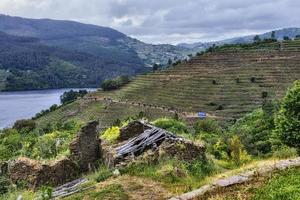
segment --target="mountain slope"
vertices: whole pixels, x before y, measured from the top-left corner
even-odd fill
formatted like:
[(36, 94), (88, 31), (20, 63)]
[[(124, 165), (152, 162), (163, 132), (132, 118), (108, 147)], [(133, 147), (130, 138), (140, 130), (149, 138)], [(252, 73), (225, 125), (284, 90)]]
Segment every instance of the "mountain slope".
[[(202, 43), (202, 42), (193, 43), (189, 44), (185, 43), (178, 44), (177, 46), (182, 47), (193, 49), (199, 49), (201, 50), (206, 49), (214, 45), (235, 44), (242, 43), (240, 44), (247, 43), (252, 43), (255, 35), (248, 35), (250, 36), (238, 37), (232, 38), (224, 40), (212, 42), (206, 42)], [(283, 40), (284, 36), (288, 36), (288, 37), (293, 39), (294, 38), (298, 35), (300, 35), (300, 28), (283, 28), (285, 29), (274, 30), (275, 32), (275, 39), (279, 40)], [(263, 39), (271, 38), (272, 32), (272, 31), (266, 33), (260, 34), (259, 35), (260, 38)]]
[[(128, 75), (132, 76), (149, 71), (154, 63), (166, 63), (169, 59), (178, 58), (184, 58), (189, 51), (185, 48), (168, 45), (155, 45), (147, 44), (129, 37), (122, 33), (110, 28), (79, 23), (78, 22), (46, 19), (30, 19), (0, 15), (0, 40), (5, 41), (1, 47), (0, 58), (0, 69), (4, 75), (0, 76), (1, 80), (1, 90), (13, 90), (36, 89), (67, 87), (96, 87), (105, 79), (109, 79), (121, 75)], [(24, 44), (24, 40), (29, 40), (25, 43)]]
[(238, 46), (219, 48), (212, 53), (208, 53), (196, 57), (185, 63), (180, 64), (172, 68), (154, 73), (139, 76), (132, 82), (120, 90), (112, 93), (96, 93), (95, 95), (108, 97), (125, 102), (134, 102), (147, 105), (158, 106), (177, 111), (191, 117), (197, 117), (197, 113), (201, 111), (206, 112), (211, 116), (221, 120), (229, 120), (238, 118), (260, 106), (267, 100), (279, 99), (283, 96), (287, 88), (295, 80), (300, 79), (300, 41), (288, 41), (290, 42), (249, 45), (248, 47)]
[[(76, 50), (93, 54), (98, 56), (102, 54), (108, 55), (118, 53), (120, 54), (115, 57), (119, 60), (122, 55), (131, 54), (135, 54), (139, 55), (139, 58), (143, 59), (145, 64), (151, 66), (156, 62), (166, 63), (170, 57), (172, 59), (176, 56), (180, 58), (184, 57), (186, 49), (185, 48), (168, 45), (154, 45), (146, 44), (135, 39), (129, 37), (122, 33), (110, 28), (93, 25), (78, 23), (78, 22), (58, 20), (42, 19), (29, 19), (0, 15), (0, 30), (8, 34), (20, 36), (35, 37), (40, 38), (42, 42), (48, 45), (58, 46), (72, 50)], [(165, 56), (161, 56), (162, 53)]]
[(130, 63), (129, 57), (127, 63), (118, 61), (112, 62), (110, 63), (99, 56), (73, 50), (69, 50), (45, 45), (36, 38), (13, 36), (0, 32), (0, 40), (1, 44), (0, 49), (0, 69), (2, 72), (1, 80), (2, 90), (17, 90), (40, 89), (54, 88), (71, 87), (97, 87), (103, 79), (122, 74), (134, 75), (146, 71), (141, 61), (136, 57), (134, 61)]

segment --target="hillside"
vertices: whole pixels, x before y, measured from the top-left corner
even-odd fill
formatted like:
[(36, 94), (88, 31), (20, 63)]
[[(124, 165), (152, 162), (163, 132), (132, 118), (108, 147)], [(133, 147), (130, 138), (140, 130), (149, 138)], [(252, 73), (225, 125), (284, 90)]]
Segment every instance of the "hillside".
[[(70, 87), (97, 87), (103, 80), (115, 77), (119, 75), (129, 75), (131, 76), (149, 71), (154, 63), (166, 63), (169, 59), (178, 58), (184, 58), (188, 51), (187, 49), (170, 45), (156, 45), (146, 44), (130, 37), (111, 28), (85, 24), (71, 21), (65, 21), (45, 19), (30, 19), (0, 15), (0, 40), (4, 42), (1, 47), (1, 54), (0, 69), (11, 73), (4, 77), (10, 76), (6, 81), (2, 77), (2, 90), (13, 90), (36, 89)], [(27, 59), (24, 58), (26, 54)]]
[(287, 87), (295, 80), (300, 78), (299, 53), (300, 41), (283, 42), (280, 50), (280, 43), (266, 44), (247, 48), (227, 47), (221, 48), (212, 53), (208, 53), (196, 57), (186, 63), (180, 64), (172, 68), (167, 70), (140, 76), (134, 81), (119, 91), (111, 94), (101, 93), (98, 95), (105, 95), (122, 101), (137, 102), (153, 105), (158, 105), (182, 112), (190, 112), (195, 114), (201, 111), (206, 112), (217, 118), (228, 120), (234, 118), (238, 118), (254, 109), (262, 104), (264, 100), (268, 100), (281, 98), (284, 94)]
[[(166, 70), (139, 76), (133, 81), (119, 90), (108, 92), (99, 91), (91, 94), (84, 100), (79, 100), (80, 107), (73, 105), (72, 109), (64, 108), (56, 111), (38, 120), (43, 124), (50, 120), (65, 120), (70, 117), (69, 113), (73, 113), (72, 119), (76, 118), (85, 119), (92, 116), (84, 113), (95, 105), (106, 109), (92, 109), (98, 112), (93, 117), (103, 122), (102, 125), (105, 127), (112, 125), (114, 121), (118, 119), (123, 120), (130, 116), (133, 110), (137, 114), (142, 111), (151, 116), (155, 115), (156, 110), (160, 110), (160, 117), (165, 116), (174, 116), (175, 111), (179, 113), (181, 117), (192, 121), (197, 118), (197, 113), (202, 111), (207, 113), (209, 117), (215, 118), (223, 122), (237, 119), (259, 107), (266, 101), (282, 98), (286, 90), (293, 81), (300, 78), (299, 54), (300, 46), (300, 41), (291, 41), (287, 42), (242, 46), (233, 45), (216, 49), (213, 53), (209, 52), (195, 57), (186, 63), (179, 64)], [(108, 100), (104, 98), (112, 98), (113, 101)]]
[[(243, 43), (241, 44), (248, 43), (252, 43), (255, 35), (250, 35), (248, 36), (238, 37), (212, 42), (206, 42), (186, 43), (181, 43), (176, 46), (197, 50), (196, 49), (200, 50), (204, 50), (214, 45), (234, 44)], [(275, 38), (273, 39), (282, 40), (286, 36), (292, 39), (294, 39), (296, 36), (300, 35), (300, 28), (286, 28), (282, 29), (274, 30), (275, 34)], [(271, 37), (272, 33), (272, 31), (261, 34), (258, 34), (261, 39), (267, 39)]]
[(49, 88), (76, 87), (95, 87), (100, 84), (101, 80), (121, 74), (133, 75), (144, 72), (146, 71), (141, 60), (136, 57), (129, 60), (121, 68), (122, 61), (112, 63), (108, 63), (98, 56), (93, 55), (72, 50), (68, 50), (57, 47), (53, 47), (43, 44), (36, 38), (14, 36), (8, 35), (4, 33), (0, 33), (1, 46), (0, 47), (0, 69), (3, 75), (1, 76), (2, 88), (4, 90), (44, 89)]

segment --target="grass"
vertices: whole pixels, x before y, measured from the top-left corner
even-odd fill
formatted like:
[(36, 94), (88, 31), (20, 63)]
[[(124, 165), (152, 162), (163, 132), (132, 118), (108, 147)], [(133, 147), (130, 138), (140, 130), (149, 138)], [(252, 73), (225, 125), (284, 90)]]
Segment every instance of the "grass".
[(254, 194), (253, 200), (257, 200), (261, 199), (268, 200), (295, 200), (300, 199), (300, 170), (298, 169), (291, 169), (277, 174), (272, 177), (271, 179), (267, 180), (266, 184), (264, 185), (256, 191), (255, 192), (255, 196)]
[(136, 176), (140, 177), (149, 178), (155, 181), (161, 182), (167, 189), (176, 194), (178, 194), (189, 191), (196, 188), (200, 186), (203, 178), (210, 175), (214, 171), (213, 166), (209, 163), (205, 163), (200, 161), (196, 161), (193, 163), (187, 163), (182, 161), (176, 160), (163, 160), (155, 164), (139, 163), (133, 164), (129, 166), (121, 171), (122, 174), (127, 174), (131, 176)]
[(126, 194), (123, 188), (120, 184), (112, 184), (108, 186), (99, 191), (95, 190), (81, 193), (70, 196), (71, 197), (63, 198), (66, 200), (80, 200), (84, 199), (87, 200), (127, 200), (129, 199), (128, 194)]
[(92, 181), (101, 182), (105, 181), (106, 180), (112, 176), (113, 176), (113, 175), (112, 171), (105, 166), (103, 165), (102, 165), (96, 170), (97, 171), (93, 173), (88, 175), (88, 179)]
[(240, 185), (237, 185), (222, 189), (219, 190), (213, 194), (209, 194), (201, 199), (218, 200), (278, 200), (300, 200), (300, 168), (295, 169), (291, 169), (284, 171), (279, 172), (275, 172), (271, 175), (266, 177), (257, 177), (253, 180), (251, 182)]

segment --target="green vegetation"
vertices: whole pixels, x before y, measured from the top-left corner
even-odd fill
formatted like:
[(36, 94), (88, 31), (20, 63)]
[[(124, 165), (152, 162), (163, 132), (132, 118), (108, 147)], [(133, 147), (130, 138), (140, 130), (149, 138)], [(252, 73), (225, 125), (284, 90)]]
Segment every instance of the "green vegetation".
[[(182, 112), (195, 113), (203, 111), (215, 117), (223, 125), (227, 126), (229, 121), (231, 123), (258, 108), (266, 101), (272, 100), (283, 97), (286, 90), (292, 82), (298, 79), (299, 75), (299, 66), (297, 61), (299, 41), (286, 41), (284, 42), (267, 42), (256, 44), (248, 44), (226, 45), (219, 47), (215, 47), (214, 52), (207, 52), (201, 55), (194, 57), (187, 61), (167, 69), (154, 72), (139, 76), (123, 87), (119, 90), (111, 92), (99, 92), (94, 94), (95, 96), (111, 98), (118, 101), (134, 102), (149, 105), (158, 106), (177, 111), (178, 113)], [(273, 59), (277, 57), (281, 59)], [(238, 84), (236, 80), (238, 76)]]
[(188, 135), (189, 133), (188, 127), (187, 126), (184, 122), (176, 120), (176, 119), (165, 118), (161, 118), (156, 120), (152, 123), (156, 126), (171, 132), (172, 133), (179, 135)]
[(299, 80), (294, 83), (294, 84), (287, 92), (287, 93), (281, 104), (281, 106), (278, 114), (276, 120), (276, 132), (278, 136), (282, 142), (289, 146), (294, 147), (300, 152), (300, 118), (300, 82)]
[[(64, 124), (49, 125), (49, 126), (42, 128), (28, 129), (27, 125), (18, 130), (13, 128), (4, 130), (0, 135), (0, 161), (6, 161), (14, 158), (20, 156), (26, 156), (31, 158), (40, 159), (49, 159), (54, 158), (60, 155), (68, 154), (68, 146), (70, 142), (73, 138), (75, 133), (79, 132), (80, 124), (71, 121)], [(17, 128), (20, 124), (20, 122), (17, 122)]]
[[(60, 96), (60, 100), (62, 104), (65, 104), (70, 103), (74, 101), (79, 97), (83, 97), (84, 96), (88, 93), (87, 90), (81, 90), (77, 91), (69, 90), (71, 91), (64, 92), (63, 95)], [(50, 109), (51, 111), (51, 108)]]
[(139, 176), (153, 179), (153, 180), (161, 182), (172, 191), (180, 192), (186, 192), (196, 188), (201, 184), (201, 180), (205, 177), (211, 174), (214, 170), (213, 164), (209, 161), (198, 160), (190, 163), (185, 162), (178, 160), (174, 160), (171, 159), (167, 160), (161, 160), (157, 163), (135, 163), (121, 170), (121, 174), (128, 174), (132, 176)]
[(120, 131), (119, 127), (114, 126), (112, 127), (107, 129), (101, 136), (101, 138), (111, 143), (113, 143), (118, 139), (120, 135)]
[(104, 82), (101, 84), (101, 88), (105, 91), (115, 90), (118, 89), (127, 84), (130, 82), (130, 78), (127, 76), (120, 76), (114, 79), (102, 81)]
[(296, 169), (292, 170), (288, 170), (274, 175), (271, 179), (267, 181), (265, 185), (262, 185), (259, 189), (255, 191), (255, 196), (251, 199), (256, 200), (262, 200), (260, 199), (269, 200), (295, 200), (300, 198), (300, 170)]

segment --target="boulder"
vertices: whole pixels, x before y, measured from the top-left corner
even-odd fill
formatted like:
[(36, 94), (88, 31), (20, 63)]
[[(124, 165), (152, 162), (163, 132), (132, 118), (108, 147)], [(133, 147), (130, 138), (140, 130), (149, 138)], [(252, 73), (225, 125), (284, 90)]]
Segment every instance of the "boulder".
[(100, 148), (101, 142), (98, 136), (98, 132), (97, 128), (98, 124), (97, 120), (92, 122), (89, 122), (86, 126), (82, 127), (82, 128), (70, 145), (70, 159), (74, 160), (78, 164), (80, 168), (80, 172), (85, 172), (90, 170), (94, 168), (95, 164), (95, 162), (101, 158), (101, 150)]

